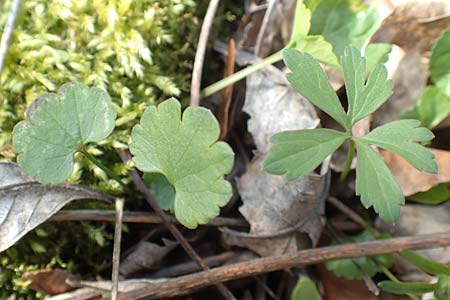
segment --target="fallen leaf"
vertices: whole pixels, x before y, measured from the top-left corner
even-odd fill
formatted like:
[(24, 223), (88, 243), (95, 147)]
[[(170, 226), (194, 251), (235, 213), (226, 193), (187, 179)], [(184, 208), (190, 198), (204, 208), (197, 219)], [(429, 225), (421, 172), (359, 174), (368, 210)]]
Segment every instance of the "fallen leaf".
[(404, 159), (398, 155), (394, 153), (382, 150), (380, 152), (385, 162), (391, 171), (402, 190), (405, 196), (409, 196), (418, 192), (422, 192), (428, 190), (432, 187), (438, 185), (439, 183), (450, 182), (450, 168), (448, 167), (450, 164), (450, 152), (436, 149), (428, 148), (435, 156), (435, 159), (438, 166), (438, 174), (432, 174), (420, 171), (416, 169)]
[(63, 293), (74, 289), (72, 286), (66, 283), (66, 279), (79, 280), (82, 278), (79, 276), (72, 275), (65, 270), (59, 269), (44, 269), (40, 270), (31, 272), (25, 272), (22, 276), (22, 280), (26, 281), (31, 280), (29, 287), (30, 289), (52, 295)]
[[(394, 224), (388, 224), (379, 219), (376, 222), (376, 227), (384, 232), (389, 232), (393, 237), (406, 236), (412, 236), (450, 231), (450, 201), (437, 206), (413, 204), (404, 205), (401, 209), (401, 214), (399, 220)], [(411, 264), (401, 260), (394, 255), (394, 266), (397, 272), (401, 275), (403, 279), (421, 280), (430, 278), (422, 272), (418, 272), (419, 270)], [(444, 264), (450, 264), (450, 247), (444, 247), (433, 249), (416, 251), (425, 257)]]
[(161, 246), (157, 244), (145, 241), (138, 244), (137, 248), (131, 253), (121, 262), (119, 270), (120, 274), (124, 276), (128, 276), (132, 274), (143, 270), (154, 269), (158, 268), (162, 259), (174, 249), (177, 245), (177, 243), (164, 240), (165, 245)]
[(73, 200), (82, 199), (87, 199), (110, 200), (111, 198), (106, 195), (81, 186), (68, 184), (60, 185), (43, 185), (37, 182), (32, 178), (25, 174), (23, 170), (16, 164), (12, 163), (0, 163), (0, 252), (6, 250), (27, 233), (42, 223), (58, 211), (65, 205)]
[(239, 209), (241, 213), (251, 225), (250, 233), (238, 232), (227, 229), (223, 230), (225, 243), (248, 248), (263, 256), (291, 253), (307, 247), (310, 243), (303, 233), (307, 233), (315, 246), (319, 237), (323, 226), (322, 217), (324, 210), (324, 193), (329, 193), (326, 189), (326, 170), (328, 170), (328, 164), (324, 164), (322, 168), (322, 175), (311, 174), (289, 182), (285, 177), (270, 175), (262, 169), (262, 157), (257, 157), (247, 168), (247, 172), (238, 181), (237, 187), (242, 199), (243, 204)]
[(257, 72), (253, 73), (247, 77), (247, 82), (246, 99), (243, 109), (250, 117), (248, 124), (248, 130), (252, 135), (257, 148), (262, 153), (267, 153), (270, 149), (271, 145), (270, 141), (272, 136), (277, 133), (282, 131), (296, 129), (312, 129), (318, 126), (320, 121), (314, 108), (311, 103), (291, 87), (284, 73), (273, 66), (269, 66)]

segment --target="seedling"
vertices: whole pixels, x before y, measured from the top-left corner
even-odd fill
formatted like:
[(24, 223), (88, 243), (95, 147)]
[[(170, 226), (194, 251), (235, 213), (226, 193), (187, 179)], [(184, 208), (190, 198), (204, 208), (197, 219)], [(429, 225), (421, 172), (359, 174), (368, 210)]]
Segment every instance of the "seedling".
[(358, 155), (356, 170), (356, 194), (361, 196), (361, 202), (367, 208), (372, 206), (386, 222), (396, 222), (400, 213), (400, 207), (404, 202), (404, 196), (395, 179), (383, 161), (370, 145), (374, 145), (400, 155), (417, 169), (432, 173), (437, 173), (437, 165), (431, 152), (417, 142), (428, 142), (434, 137), (431, 131), (421, 126), (418, 120), (401, 120), (388, 123), (376, 128), (364, 137), (353, 136), (351, 130), (353, 125), (378, 109), (392, 94), (393, 82), (387, 79), (387, 70), (383, 65), (377, 64), (366, 80), (366, 62), (357, 48), (350, 46), (345, 49), (340, 63), (343, 70), (348, 100), (348, 109), (346, 113), (320, 65), (310, 54), (292, 49), (284, 50), (284, 61), (291, 71), (288, 78), (294, 88), (343, 127), (344, 131), (328, 129), (295, 130), (278, 133), (272, 137), (273, 146), (264, 162), (265, 170), (272, 174), (285, 175), (290, 180), (309, 174), (328, 156), (338, 149), (345, 141), (349, 141), (349, 151), (342, 178), (346, 176), (349, 171), (356, 147)]

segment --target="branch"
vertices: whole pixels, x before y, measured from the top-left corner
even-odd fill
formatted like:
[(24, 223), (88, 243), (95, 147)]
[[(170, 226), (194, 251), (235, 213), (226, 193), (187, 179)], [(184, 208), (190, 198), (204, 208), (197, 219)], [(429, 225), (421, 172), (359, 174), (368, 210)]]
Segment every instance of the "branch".
[(440, 233), (388, 239), (360, 243), (326, 247), (300, 251), (294, 254), (288, 254), (277, 256), (266, 257), (226, 266), (215, 268), (214, 269), (180, 277), (157, 284), (153, 284), (141, 289), (121, 294), (119, 300), (132, 300), (144, 298), (149, 299), (171, 297), (188, 294), (197, 289), (215, 284), (250, 276), (286, 269), (297, 266), (302, 266), (320, 263), (326, 261), (342, 258), (352, 258), (397, 252), (409, 249), (425, 249), (441, 247), (450, 245), (450, 233)]

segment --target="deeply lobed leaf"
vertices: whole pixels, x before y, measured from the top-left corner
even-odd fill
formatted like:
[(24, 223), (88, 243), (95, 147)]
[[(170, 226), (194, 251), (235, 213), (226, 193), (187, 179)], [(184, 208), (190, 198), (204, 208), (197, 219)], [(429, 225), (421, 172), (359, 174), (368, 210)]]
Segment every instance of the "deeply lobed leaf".
[(198, 224), (203, 224), (219, 214), (219, 208), (227, 203), (232, 195), (231, 186), (223, 177), (231, 170), (235, 154), (225, 142), (217, 142), (219, 135), (219, 125), (210, 111), (200, 107), (188, 107), (181, 117), (181, 107), (178, 101), (172, 98), (162, 103), (158, 107), (152, 106), (147, 108), (141, 119), (140, 123), (133, 128), (130, 150), (134, 156), (133, 160), (138, 168), (142, 171), (150, 173), (159, 173), (165, 176), (175, 191), (174, 209), (177, 219), (188, 228), (196, 228)]
[(345, 133), (329, 129), (314, 129), (310, 130), (305, 130), (287, 131), (276, 134), (271, 138), (274, 145), (264, 161), (264, 169), (269, 173), (281, 175), (286, 174), (288, 179), (292, 180), (308, 174), (312, 171), (329, 155), (342, 145), (342, 143), (350, 136)]
[(398, 154), (408, 161), (410, 163), (417, 169), (432, 173), (437, 173), (438, 168), (436, 163), (434, 160), (434, 155), (423, 146), (414, 142), (423, 142), (430, 141), (434, 136), (431, 131), (424, 127), (420, 127), (420, 121), (416, 120), (399, 120), (377, 127), (359, 141), (376, 145), (382, 148)]
[(114, 129), (116, 114), (109, 95), (104, 91), (98, 88), (90, 88), (80, 83), (67, 83), (60, 88), (57, 94), (45, 94), (34, 101), (27, 110), (27, 119), (18, 123), (14, 128), (13, 135), (13, 145), (15, 149), (19, 153), (18, 162), (27, 173), (35, 177), (42, 183), (60, 183), (64, 181), (71, 175), (74, 163), (73, 156), (75, 152), (79, 150), (82, 145), (88, 142), (95, 142), (106, 138)]

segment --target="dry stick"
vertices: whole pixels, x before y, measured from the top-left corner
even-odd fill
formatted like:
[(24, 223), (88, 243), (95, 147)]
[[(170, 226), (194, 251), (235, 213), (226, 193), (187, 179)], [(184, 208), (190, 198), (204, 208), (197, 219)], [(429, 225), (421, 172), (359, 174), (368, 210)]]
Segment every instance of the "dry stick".
[(120, 254), (121, 237), (122, 231), (122, 223), (123, 213), (124, 199), (118, 198), (115, 203), (116, 215), (116, 220), (114, 238), (114, 243), (112, 263), (112, 288), (111, 299), (116, 300), (117, 298), (119, 282), (119, 276)]
[(197, 47), (194, 63), (192, 75), (191, 86), (191, 93), (190, 106), (198, 106), (200, 99), (200, 90), (204, 60), (207, 43), (208, 38), (213, 21), (219, 2), (219, 0), (210, 0), (200, 33), (199, 40)]
[[(168, 215), (162, 210), (145, 185), (137, 171), (134, 168), (130, 170), (130, 174), (133, 181), (138, 190), (143, 194), (145, 198), (148, 203), (156, 213), (160, 216), (164, 223), (175, 238), (180, 244), (187, 253), (204, 271), (209, 270), (209, 267), (207, 265), (192, 247), (184, 237), (178, 229), (171, 221)], [(217, 284), (216, 286), (225, 298), (229, 300), (235, 298), (225, 285), (221, 284)], [(126, 162), (131, 159), (131, 154), (127, 151), (118, 151), (119, 154), (124, 162)]]
[(256, 40), (254, 52), (256, 56), (260, 56), (261, 49), (262, 47), (262, 43), (267, 30), (271, 15), (275, 6), (277, 0), (268, 0), (268, 6), (263, 19), (260, 29), (258, 33), (257, 40)]
[[(47, 221), (102, 221), (111, 222), (115, 221), (115, 211), (111, 210), (101, 210), (82, 209), (78, 210), (63, 210), (58, 212)], [(123, 215), (123, 222), (128, 223), (139, 223), (162, 224), (163, 222), (161, 217), (154, 213), (134, 211), (126, 211)], [(221, 217), (216, 217), (206, 224), (206, 226), (213, 226), (220, 227), (224, 226), (239, 227), (248, 227), (248, 223), (241, 219)], [(171, 220), (176, 223), (176, 219), (172, 217)]]
[(288, 254), (277, 256), (266, 257), (226, 266), (216, 268), (206, 271), (179, 277), (160, 284), (153, 285), (145, 288), (125, 293), (119, 296), (119, 300), (133, 300), (148, 297), (148, 299), (171, 297), (188, 294), (194, 290), (211, 285), (249, 276), (281, 270), (297, 266), (302, 266), (315, 264), (334, 259), (345, 258), (353, 258), (398, 252), (404, 250), (437, 248), (450, 245), (450, 232), (389, 239), (319, 248), (300, 251), (294, 254)]
[(10, 39), (13, 31), (14, 26), (18, 13), (20, 5), (21, 0), (14, 0), (12, 4), (11, 10), (4, 28), (2, 36), (0, 42), (0, 75), (2, 72), (5, 58), (9, 44)]

